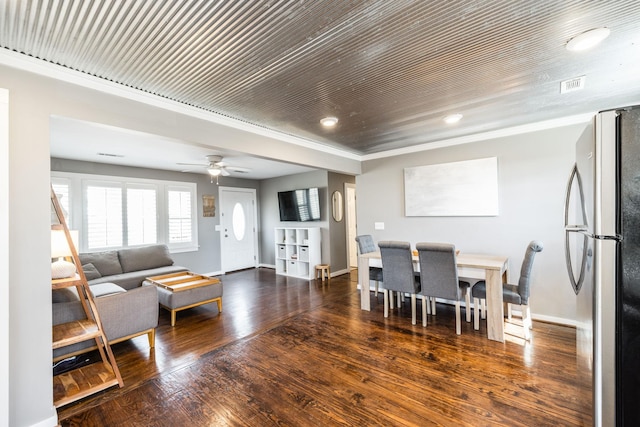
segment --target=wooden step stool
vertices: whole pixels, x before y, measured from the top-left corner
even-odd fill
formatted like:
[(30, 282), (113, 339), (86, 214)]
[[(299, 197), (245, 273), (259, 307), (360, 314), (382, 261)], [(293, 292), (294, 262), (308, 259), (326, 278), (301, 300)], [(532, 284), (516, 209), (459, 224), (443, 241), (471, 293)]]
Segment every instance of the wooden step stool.
[(330, 268), (328, 264), (319, 264), (315, 266), (316, 278), (320, 278), (323, 282), (325, 279), (325, 274), (328, 281), (330, 278)]

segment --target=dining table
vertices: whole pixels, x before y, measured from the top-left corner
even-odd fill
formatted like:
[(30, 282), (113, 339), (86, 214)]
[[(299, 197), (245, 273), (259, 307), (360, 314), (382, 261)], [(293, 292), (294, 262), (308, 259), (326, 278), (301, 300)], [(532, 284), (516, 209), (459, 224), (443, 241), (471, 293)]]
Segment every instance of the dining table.
[[(476, 254), (460, 252), (456, 257), (456, 262), (459, 276), (463, 277), (475, 273), (474, 277), (483, 278), (486, 282), (487, 328), (487, 335), (489, 339), (501, 342), (505, 342), (504, 331), (504, 310), (502, 288), (502, 284), (507, 282), (508, 257), (498, 255)], [(361, 292), (361, 310), (371, 311), (370, 300), (370, 292), (369, 267), (382, 267), (381, 255), (378, 251), (358, 255), (358, 281)], [(418, 265), (418, 257), (414, 250), (413, 257), (414, 265)], [(472, 309), (467, 306), (467, 310)]]

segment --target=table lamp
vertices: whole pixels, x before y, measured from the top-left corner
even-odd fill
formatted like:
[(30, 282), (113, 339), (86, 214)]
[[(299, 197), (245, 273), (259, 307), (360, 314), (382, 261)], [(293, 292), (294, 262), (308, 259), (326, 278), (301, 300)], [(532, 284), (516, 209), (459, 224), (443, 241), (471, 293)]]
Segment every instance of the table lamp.
[[(64, 230), (52, 230), (51, 235), (51, 258), (59, 258), (51, 264), (51, 273), (53, 279), (58, 279), (71, 277), (75, 275), (76, 271), (76, 266), (71, 262), (65, 260), (64, 258), (72, 255), (71, 249), (68, 244)], [(70, 230), (73, 245), (77, 249), (78, 235), (78, 230)]]

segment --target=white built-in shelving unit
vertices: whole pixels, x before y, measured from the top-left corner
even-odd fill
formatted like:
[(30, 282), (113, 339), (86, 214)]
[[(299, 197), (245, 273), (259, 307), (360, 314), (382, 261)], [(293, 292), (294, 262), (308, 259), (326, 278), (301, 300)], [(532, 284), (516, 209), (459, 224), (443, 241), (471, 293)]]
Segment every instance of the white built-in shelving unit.
[(320, 228), (316, 227), (302, 228), (297, 228), (277, 227), (275, 230), (275, 252), (276, 274), (284, 275), (302, 278), (310, 280), (314, 278), (316, 265), (321, 263), (321, 237)]

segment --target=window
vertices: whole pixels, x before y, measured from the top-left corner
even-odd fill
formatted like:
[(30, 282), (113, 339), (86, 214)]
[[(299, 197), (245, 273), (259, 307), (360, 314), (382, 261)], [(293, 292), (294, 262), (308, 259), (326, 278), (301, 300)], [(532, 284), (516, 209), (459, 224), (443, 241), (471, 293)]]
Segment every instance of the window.
[(137, 245), (153, 244), (157, 243), (157, 200), (156, 196), (157, 190), (154, 188), (127, 188), (127, 228), (128, 246)]
[(122, 198), (122, 189), (118, 187), (98, 184), (87, 184), (85, 192), (86, 196), (86, 227), (85, 231), (87, 247), (90, 251), (100, 248), (117, 248), (123, 246)]
[(172, 252), (197, 250), (197, 231), (196, 200), (197, 186), (193, 183), (180, 183), (165, 181), (90, 175), (58, 172), (52, 172), (52, 183), (55, 193), (62, 195), (61, 204), (65, 210), (74, 214), (77, 220), (73, 225), (68, 221), (70, 228), (80, 229), (80, 252), (87, 252), (158, 243), (166, 243)]
[(178, 189), (168, 189), (168, 208), (169, 234), (169, 242), (174, 243), (186, 243), (191, 242), (192, 236), (192, 220), (193, 215), (192, 208), (192, 201), (191, 192)]

